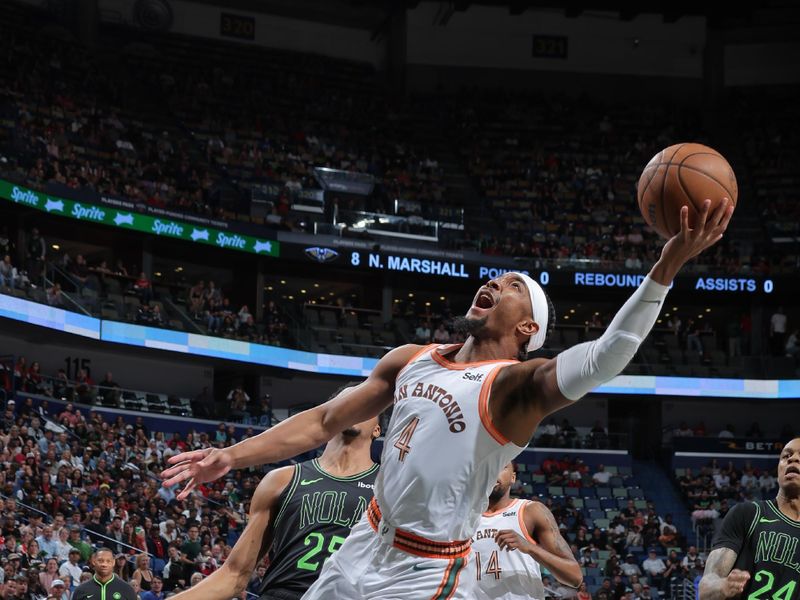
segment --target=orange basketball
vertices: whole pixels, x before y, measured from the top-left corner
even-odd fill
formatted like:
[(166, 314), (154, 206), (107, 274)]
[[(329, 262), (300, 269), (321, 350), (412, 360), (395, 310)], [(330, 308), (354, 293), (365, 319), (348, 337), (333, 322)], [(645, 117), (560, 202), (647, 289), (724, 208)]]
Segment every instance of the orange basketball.
[(685, 204), (689, 209), (689, 226), (693, 226), (705, 200), (711, 200), (711, 210), (726, 197), (736, 206), (738, 195), (738, 186), (734, 172), (727, 160), (715, 149), (696, 143), (681, 143), (669, 147), (656, 154), (644, 168), (637, 185), (638, 204), (645, 221), (661, 236), (668, 239), (680, 231), (680, 210)]

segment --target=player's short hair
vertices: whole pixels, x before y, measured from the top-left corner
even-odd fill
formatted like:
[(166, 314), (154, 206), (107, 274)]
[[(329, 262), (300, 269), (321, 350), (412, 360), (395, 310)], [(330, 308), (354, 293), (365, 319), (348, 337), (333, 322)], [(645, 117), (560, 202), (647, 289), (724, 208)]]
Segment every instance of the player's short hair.
[(91, 557), (95, 557), (100, 554), (105, 552), (111, 554), (112, 558), (116, 557), (115, 556), (113, 550), (107, 547), (101, 547), (94, 551), (94, 552)]

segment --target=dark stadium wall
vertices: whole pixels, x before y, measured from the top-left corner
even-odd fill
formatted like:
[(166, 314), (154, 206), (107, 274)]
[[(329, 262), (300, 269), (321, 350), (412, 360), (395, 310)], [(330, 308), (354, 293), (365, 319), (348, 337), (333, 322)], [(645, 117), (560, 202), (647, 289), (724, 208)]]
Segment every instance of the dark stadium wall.
[(149, 392), (172, 394), (191, 399), (201, 393), (204, 387), (213, 388), (214, 371), (206, 365), (200, 364), (196, 360), (174, 358), (163, 352), (148, 350), (134, 350), (111, 343), (101, 342), (67, 334), (61, 334), (36, 327), (17, 324), (3, 320), (0, 335), (0, 353), (4, 355), (25, 356), (28, 365), (35, 361), (39, 362), (44, 375), (55, 376), (60, 368), (68, 369), (68, 377), (74, 380), (76, 368), (87, 366), (91, 371), (90, 376), (97, 384), (109, 370), (113, 373), (113, 379), (123, 388)]
[[(586, 12), (576, 18), (567, 18), (561, 10), (529, 10), (520, 15), (511, 15), (505, 7), (472, 6), (467, 11), (455, 11), (444, 26), (437, 24), (441, 19), (441, 3), (424, 2), (408, 13), (408, 63), (460, 67), (487, 68), (658, 76), (701, 79), (703, 72), (703, 49), (705, 42), (705, 19), (700, 17), (684, 17), (672, 24), (665, 23), (660, 15), (644, 14), (623, 22), (616, 13)], [(566, 37), (566, 49), (558, 44), (544, 44), (534, 57), (534, 35)]]
[(800, 42), (782, 42), (737, 44), (729, 44), (725, 46), (725, 60), (724, 74), (726, 86), (740, 86), (764, 84), (793, 84), (800, 83)]

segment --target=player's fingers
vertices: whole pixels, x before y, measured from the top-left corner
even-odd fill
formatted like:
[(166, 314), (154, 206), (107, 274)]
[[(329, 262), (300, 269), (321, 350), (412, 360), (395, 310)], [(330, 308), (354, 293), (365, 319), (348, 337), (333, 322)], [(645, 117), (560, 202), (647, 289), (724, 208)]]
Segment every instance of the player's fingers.
[(177, 496), (177, 500), (183, 500), (187, 498), (191, 492), (195, 489), (196, 485), (194, 478), (191, 478), (188, 483), (185, 487)]
[(727, 212), (730, 202), (728, 198), (724, 197), (720, 203), (715, 207), (713, 211), (709, 216), (708, 222), (710, 226), (714, 227), (718, 227), (724, 218)]
[(726, 230), (731, 219), (734, 211), (734, 206), (731, 202), (728, 206), (718, 227)]
[(191, 471), (187, 468), (178, 473), (172, 477), (164, 481), (163, 484), (164, 487), (171, 487), (188, 479), (192, 477)]
[(695, 227), (696, 230), (702, 231), (705, 227), (709, 217), (711, 202), (710, 198), (703, 201), (702, 209), (699, 212)]
[(173, 465), (184, 462), (189, 462), (198, 460), (204, 458), (208, 454), (209, 450), (205, 449), (206, 450), (197, 450), (189, 452), (185, 452), (168, 458), (167, 463)]
[(684, 240), (688, 240), (691, 231), (689, 227), (688, 218), (688, 206), (682, 206), (680, 212), (680, 230), (683, 236)]

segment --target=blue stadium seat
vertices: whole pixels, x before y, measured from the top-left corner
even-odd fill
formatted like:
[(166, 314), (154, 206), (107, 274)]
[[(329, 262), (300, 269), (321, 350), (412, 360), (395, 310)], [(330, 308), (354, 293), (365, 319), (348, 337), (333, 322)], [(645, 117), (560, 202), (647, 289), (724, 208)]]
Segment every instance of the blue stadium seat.
[(579, 488), (580, 491), (580, 495), (585, 498), (595, 498), (596, 496), (596, 492), (595, 488), (589, 487), (583, 487)]
[(616, 504), (615, 500), (611, 498), (603, 498), (600, 500), (600, 504), (601, 508), (606, 509), (612, 509), (617, 507)]
[(600, 508), (600, 500), (599, 500), (595, 498), (585, 498), (584, 501), (584, 507), (588, 509), (596, 508)]
[(596, 490), (597, 496), (601, 498), (611, 498), (612, 496), (612, 492), (611, 488), (607, 487), (597, 487)]
[(565, 495), (568, 497), (578, 497), (579, 495), (579, 488), (571, 487), (566, 487), (564, 491), (565, 491)]

